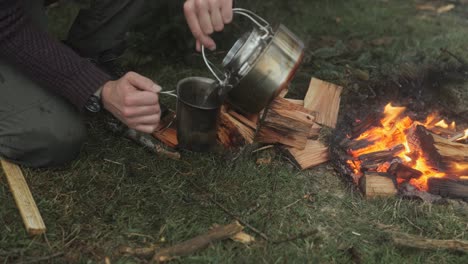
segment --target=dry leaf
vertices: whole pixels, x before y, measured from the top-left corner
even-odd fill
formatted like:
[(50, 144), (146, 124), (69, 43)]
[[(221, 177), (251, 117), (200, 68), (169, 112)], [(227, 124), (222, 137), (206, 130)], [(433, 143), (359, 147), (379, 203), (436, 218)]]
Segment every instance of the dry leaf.
[(450, 5), (446, 5), (441, 7), (437, 9), (437, 13), (439, 14), (448, 12), (455, 8), (455, 5), (453, 4), (448, 4)]
[(251, 243), (255, 241), (255, 238), (252, 236), (244, 232), (240, 232), (231, 237), (232, 240), (238, 242), (245, 244), (247, 244)]

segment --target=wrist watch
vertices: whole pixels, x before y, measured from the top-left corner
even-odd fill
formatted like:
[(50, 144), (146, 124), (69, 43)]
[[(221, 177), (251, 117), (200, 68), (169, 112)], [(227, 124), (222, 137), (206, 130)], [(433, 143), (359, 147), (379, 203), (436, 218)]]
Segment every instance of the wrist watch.
[(97, 113), (101, 111), (102, 107), (101, 97), (102, 89), (104, 87), (101, 87), (89, 98), (85, 106), (86, 110), (92, 113)]

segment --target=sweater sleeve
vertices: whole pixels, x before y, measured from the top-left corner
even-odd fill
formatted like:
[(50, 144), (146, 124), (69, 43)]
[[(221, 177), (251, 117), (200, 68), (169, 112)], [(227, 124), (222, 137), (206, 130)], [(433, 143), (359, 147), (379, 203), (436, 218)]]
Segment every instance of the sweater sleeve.
[(82, 58), (73, 51), (59, 41), (55, 39), (46, 32), (33, 25), (25, 14), (20, 3), (16, 0), (0, 0), (0, 58), (4, 59), (23, 70), (29, 76), (37, 82), (53, 92), (65, 98), (81, 110), (82, 110), (88, 99), (102, 85), (111, 78), (87, 59)]

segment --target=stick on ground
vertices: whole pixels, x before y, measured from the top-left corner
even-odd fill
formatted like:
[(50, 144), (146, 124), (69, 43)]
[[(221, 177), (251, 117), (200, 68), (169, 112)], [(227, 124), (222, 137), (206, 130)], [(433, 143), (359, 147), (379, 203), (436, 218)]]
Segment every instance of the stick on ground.
[(2, 159), (1, 162), (4, 171), (13, 196), (22, 218), (27, 231), (29, 235), (39, 235), (45, 233), (46, 229), (45, 225), (36, 204), (25, 179), (23, 174), (19, 166), (15, 164), (9, 162)]
[(416, 236), (404, 233), (396, 232), (391, 232), (393, 242), (397, 245), (409, 247), (413, 248), (434, 250), (435, 249), (442, 249), (458, 251), (468, 253), (468, 241), (456, 240), (444, 240), (430, 239), (419, 236)]
[(168, 248), (161, 249), (154, 255), (153, 260), (157, 262), (165, 262), (180, 256), (184, 256), (192, 254), (207, 247), (211, 244), (218, 241), (230, 238), (234, 235), (242, 231), (243, 227), (237, 222), (231, 224), (223, 226), (218, 226), (210, 230), (206, 233), (195, 237), (189, 240), (185, 241), (181, 243)]

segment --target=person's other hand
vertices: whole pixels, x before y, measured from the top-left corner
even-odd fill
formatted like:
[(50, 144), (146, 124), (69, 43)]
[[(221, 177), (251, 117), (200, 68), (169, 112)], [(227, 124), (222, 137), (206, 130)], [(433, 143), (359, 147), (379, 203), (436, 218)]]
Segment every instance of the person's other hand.
[(233, 0), (186, 0), (184, 7), (184, 14), (190, 29), (196, 40), (196, 47), (197, 51), (201, 51), (201, 45), (203, 45), (209, 49), (212, 50), (216, 49), (216, 44), (210, 36), (213, 32), (217, 31), (218, 32), (224, 30), (224, 25), (230, 23), (233, 17), (233, 12), (232, 8)]
[(110, 81), (103, 85), (102, 98), (103, 106), (117, 118), (130, 128), (146, 133), (150, 133), (154, 132), (158, 125), (160, 120), (160, 109), (158, 93), (161, 91), (161, 87), (156, 84), (151, 80), (134, 72), (130, 72), (115, 81)]

